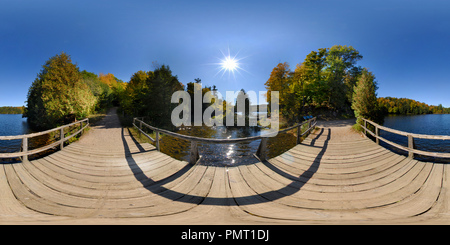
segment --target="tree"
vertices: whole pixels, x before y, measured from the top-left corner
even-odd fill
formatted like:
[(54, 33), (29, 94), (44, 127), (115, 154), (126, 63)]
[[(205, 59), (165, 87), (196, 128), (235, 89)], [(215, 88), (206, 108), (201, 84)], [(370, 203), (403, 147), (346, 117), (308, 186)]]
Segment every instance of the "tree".
[[(325, 62), (326, 66), (325, 71), (326, 75), (327, 91), (328, 103), (330, 107), (336, 110), (341, 109), (345, 109), (346, 103), (351, 106), (351, 100), (347, 100), (347, 91), (348, 87), (344, 85), (345, 78), (351, 77), (355, 75), (359, 75), (358, 72), (359, 69), (354, 67), (357, 61), (362, 59), (362, 55), (360, 55), (358, 51), (351, 46), (347, 46), (335, 45), (329, 49), (327, 53)], [(353, 88), (349, 88), (352, 93)], [(351, 75), (348, 71), (352, 71)]]
[(267, 96), (266, 96), (268, 104), (269, 111), (271, 108), (271, 91), (279, 91), (279, 101), (280, 111), (284, 117), (289, 117), (294, 114), (288, 112), (292, 109), (293, 100), (293, 96), (295, 96), (291, 93), (291, 89), (292, 77), (288, 62), (280, 63), (272, 70), (269, 78), (265, 84), (267, 91)]
[(112, 74), (110, 73), (106, 74), (100, 73), (99, 77), (100, 81), (101, 81), (106, 84), (111, 88), (112, 92), (112, 104), (115, 106), (119, 106), (120, 100), (121, 102), (123, 96), (124, 91), (125, 93), (126, 85), (128, 85), (121, 80), (117, 78)]
[(323, 106), (326, 100), (327, 90), (327, 84), (325, 80), (324, 67), (326, 66), (325, 61), (326, 59), (327, 49), (323, 48), (318, 51), (319, 52), (313, 51), (307, 55), (303, 63), (304, 71), (302, 78), (303, 80), (297, 82), (305, 83), (305, 94), (309, 97), (310, 103), (313, 107), (319, 107)]
[(357, 124), (363, 124), (361, 118), (369, 119), (378, 123), (382, 123), (382, 116), (379, 109), (376, 94), (376, 90), (378, 89), (377, 84), (375, 80), (375, 76), (365, 68), (364, 68), (361, 75), (358, 80), (356, 86), (354, 90), (352, 102), (352, 108), (357, 118)]
[(88, 71), (84, 70), (81, 73), (82, 79), (89, 87), (94, 96), (97, 98), (97, 103), (95, 107), (96, 110), (99, 110), (103, 108), (106, 108), (112, 105), (113, 96), (112, 94), (112, 90), (108, 85), (101, 81), (97, 75), (91, 72), (86, 72)]
[(153, 76), (153, 71), (148, 71), (148, 72), (140, 70), (132, 75), (128, 84), (126, 87), (123, 97), (121, 101), (121, 106), (124, 111), (128, 114), (133, 115), (144, 115), (145, 112), (150, 109), (149, 106), (144, 103), (144, 100), (147, 95), (150, 94), (149, 87), (147, 80)]
[(356, 65), (357, 61), (361, 60), (362, 56), (356, 49), (351, 46), (341, 45), (336, 45), (329, 48), (321, 48), (316, 51), (311, 51), (306, 57), (302, 63), (297, 65), (295, 71), (291, 72), (287, 63), (279, 63), (272, 71), (268, 80), (265, 84), (268, 92), (267, 101), (270, 101), (270, 91), (279, 91), (280, 101), (280, 109), (282, 116), (290, 122), (297, 121), (305, 114), (324, 109), (330, 111), (338, 112), (341, 114), (352, 114), (351, 106), (353, 93), (353, 87), (361, 74), (362, 68)]
[(169, 66), (163, 65), (154, 70), (152, 75), (147, 78), (146, 83), (148, 87), (148, 92), (143, 100), (144, 104), (150, 109), (144, 111), (144, 116), (148, 116), (153, 125), (157, 127), (172, 128), (171, 118), (171, 114), (172, 110), (177, 106), (171, 103), (171, 96), (175, 91), (184, 90), (184, 86), (179, 82), (177, 76), (172, 75), (172, 71), (171, 71)]
[(71, 62), (70, 56), (63, 52), (61, 54), (53, 56), (42, 66), (43, 68), (29, 89), (26, 102), (27, 106), (25, 110), (24, 117), (28, 117), (28, 121), (33, 129), (48, 129), (64, 123), (64, 119), (72, 114), (77, 118), (84, 118), (93, 112), (96, 102), (96, 98), (92, 93), (88, 85), (81, 81), (82, 77), (77, 66)]

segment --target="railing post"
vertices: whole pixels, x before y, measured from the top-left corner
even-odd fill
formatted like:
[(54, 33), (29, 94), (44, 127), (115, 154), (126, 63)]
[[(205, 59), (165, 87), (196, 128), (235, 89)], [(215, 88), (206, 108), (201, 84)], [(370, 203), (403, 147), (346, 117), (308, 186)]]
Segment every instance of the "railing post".
[(60, 145), (60, 150), (62, 150), (64, 146), (64, 137), (65, 139), (64, 132), (64, 128), (61, 128), (60, 131), (60, 142), (61, 140)]
[(84, 135), (83, 134), (83, 130), (81, 130), (83, 127), (83, 121), (81, 121), (80, 124), (80, 128), (81, 132), (80, 130), (80, 136)]
[(364, 119), (363, 118), (364, 122), (364, 136), (368, 137), (367, 136), (367, 121)]
[(301, 125), (302, 127), (301, 123), (298, 127), (297, 134), (297, 144), (300, 144), (301, 130)]
[(196, 164), (196, 163), (198, 160), (199, 159), (198, 146), (196, 141), (191, 141), (191, 148), (190, 155), (190, 159), (189, 163), (192, 165)]
[(141, 138), (142, 122), (140, 119), (139, 124), (139, 129), (141, 129), (137, 131), (139, 131), (139, 138)]
[(375, 132), (376, 138), (376, 142), (379, 146), (380, 142), (379, 144), (379, 137), (378, 139), (379, 134), (379, 130), (378, 126), (375, 125)]
[(256, 153), (256, 155), (259, 159), (261, 161), (265, 161), (267, 153), (266, 155), (267, 142), (268, 138), (267, 137), (263, 137), (261, 140), (260, 144)]
[(160, 136), (159, 131), (156, 131), (156, 141), (155, 139), (156, 147), (157, 151), (160, 151), (160, 140), (159, 142)]
[(22, 162), (24, 161), (28, 161), (28, 154), (27, 156), (28, 148), (28, 138), (26, 137), (25, 136), (22, 140), (22, 145), (23, 151), (25, 154), (22, 158)]
[[(408, 135), (408, 148), (412, 150), (413, 148), (414, 150), (414, 139), (412, 135)], [(414, 158), (414, 153), (411, 151), (409, 151), (408, 153), (410, 159)]]

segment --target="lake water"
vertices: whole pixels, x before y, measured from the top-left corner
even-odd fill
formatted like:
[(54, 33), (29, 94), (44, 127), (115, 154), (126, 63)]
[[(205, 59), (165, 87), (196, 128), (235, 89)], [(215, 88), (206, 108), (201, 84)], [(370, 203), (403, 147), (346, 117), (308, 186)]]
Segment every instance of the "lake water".
[[(398, 116), (391, 116), (385, 117), (385, 121), (383, 126), (402, 131), (420, 134), (435, 135), (450, 135), (450, 114), (428, 114), (426, 115)], [(420, 150), (435, 152), (450, 152), (450, 140), (439, 140), (415, 139), (416, 148)], [(380, 132), (381, 136), (391, 141), (407, 147), (407, 137), (394, 134), (383, 131)], [(436, 159), (429, 157), (418, 156), (417, 159), (431, 161), (437, 160), (440, 162), (450, 162), (448, 159)], [(399, 150), (394, 150), (400, 153), (406, 154), (406, 152)], [(381, 144), (387, 147), (387, 144)]]
[[(259, 161), (252, 155), (256, 153), (261, 140), (253, 140), (255, 141), (227, 144), (207, 144), (199, 143), (198, 147), (201, 158), (198, 164), (213, 166), (233, 166), (257, 163)], [(219, 127), (195, 127), (185, 130), (181, 130), (176, 133), (206, 138), (224, 139), (229, 138), (242, 138), (261, 135), (260, 129), (256, 127), (237, 127), (233, 128)], [(269, 138), (267, 148), (267, 155), (269, 158), (277, 156), (295, 146), (296, 142), (296, 128), (285, 133), (281, 133), (274, 137)], [(190, 147), (190, 142), (169, 136), (163, 136), (161, 144), (161, 152), (165, 153), (177, 159), (189, 161)]]
[[(22, 114), (0, 114), (0, 136), (6, 136), (21, 135), (26, 134), (31, 132), (28, 126), (27, 120), (26, 118), (22, 118)], [(19, 151), (22, 141), (20, 140), (0, 140), (0, 152), (15, 152)]]

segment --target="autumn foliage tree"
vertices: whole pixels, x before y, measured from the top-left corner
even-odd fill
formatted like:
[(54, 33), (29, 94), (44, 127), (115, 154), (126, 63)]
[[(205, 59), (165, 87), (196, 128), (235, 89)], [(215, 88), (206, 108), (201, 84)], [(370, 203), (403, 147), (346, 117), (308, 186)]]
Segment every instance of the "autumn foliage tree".
[(111, 95), (112, 105), (114, 106), (118, 106), (120, 105), (120, 101), (124, 100), (123, 99), (127, 84), (122, 81), (114, 76), (113, 74), (109, 73), (105, 74), (101, 73), (99, 75), (99, 80), (105, 84), (109, 86), (112, 91)]
[(293, 108), (292, 102), (293, 100), (291, 91), (290, 87), (292, 84), (293, 80), (289, 65), (287, 62), (279, 63), (272, 71), (269, 78), (265, 84), (267, 91), (266, 97), (269, 104), (269, 110), (271, 110), (271, 91), (279, 91), (279, 107), (280, 111), (285, 117), (289, 117), (290, 113)]
[(0, 107), (0, 114), (22, 114), (23, 112), (23, 107), (16, 107), (6, 106), (4, 107)]

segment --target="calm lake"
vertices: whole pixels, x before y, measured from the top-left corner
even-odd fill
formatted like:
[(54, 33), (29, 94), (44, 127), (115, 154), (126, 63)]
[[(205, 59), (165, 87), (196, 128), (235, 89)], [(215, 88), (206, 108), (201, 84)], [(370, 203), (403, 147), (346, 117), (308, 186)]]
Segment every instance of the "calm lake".
[[(385, 117), (385, 121), (383, 126), (407, 132), (431, 135), (450, 135), (450, 114), (429, 114), (425, 115), (401, 116), (391, 116)], [(439, 140), (415, 139), (416, 148), (420, 150), (435, 152), (450, 152), (450, 140)], [(407, 137), (394, 134), (383, 131), (381, 131), (381, 136), (389, 140), (407, 147)], [(417, 159), (430, 161), (434, 161), (434, 158), (428, 157), (418, 156)], [(405, 154), (407, 153), (400, 150), (394, 150), (397, 152)], [(444, 160), (440, 159), (439, 161), (450, 162), (449, 160)], [(384, 142), (382, 145), (388, 147)]]
[[(231, 166), (257, 163), (259, 161), (252, 155), (256, 153), (261, 140), (255, 140), (247, 142), (227, 144), (207, 144), (199, 143), (198, 147), (201, 158), (198, 164), (213, 166)], [(207, 138), (225, 139), (230, 138), (242, 138), (261, 135), (260, 129), (256, 127), (237, 127), (233, 128), (219, 127), (208, 127), (191, 127), (190, 129), (177, 131), (177, 133)], [(296, 142), (296, 128), (285, 133), (281, 133), (274, 137), (269, 138), (267, 148), (267, 155), (269, 158), (277, 156), (295, 146)], [(189, 161), (190, 147), (190, 142), (169, 136), (163, 136), (161, 144), (161, 152), (168, 154), (178, 159), (182, 160)]]
[[(6, 136), (21, 135), (25, 134), (30, 133), (27, 122), (27, 118), (22, 118), (22, 114), (0, 114), (0, 136)], [(0, 152), (14, 152), (19, 151), (22, 141), (20, 140), (10, 140), (6, 141), (4, 140), (0, 140)]]

